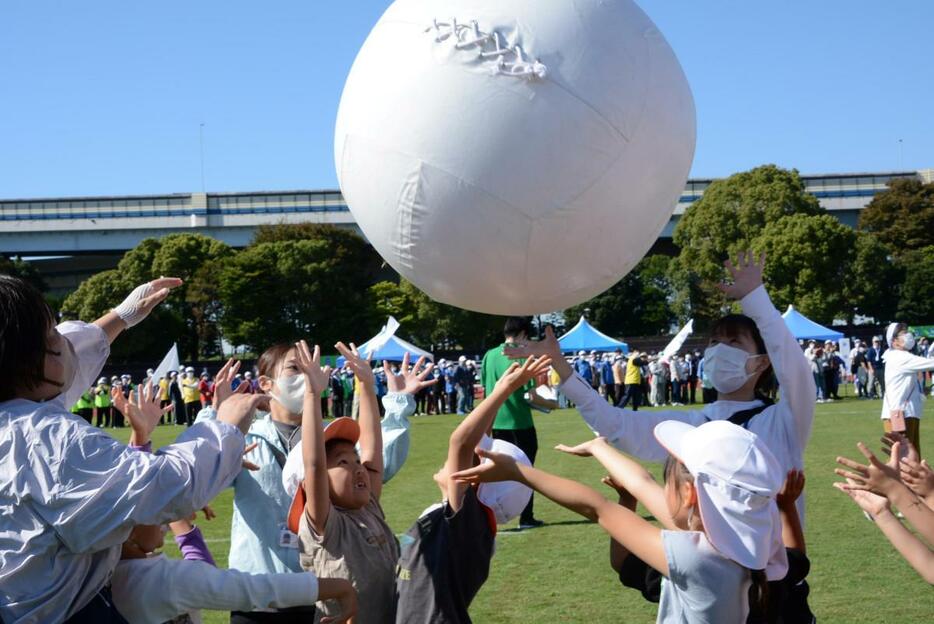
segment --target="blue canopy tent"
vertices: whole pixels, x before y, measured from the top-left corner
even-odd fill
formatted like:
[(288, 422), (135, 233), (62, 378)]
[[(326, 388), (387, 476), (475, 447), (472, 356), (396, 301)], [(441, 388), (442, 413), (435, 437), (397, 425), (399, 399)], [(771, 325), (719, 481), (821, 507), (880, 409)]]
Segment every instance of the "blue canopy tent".
[[(430, 361), (434, 360), (432, 354), (413, 345), (393, 335), (384, 344), (368, 355), (369, 360), (403, 361), (403, 357), (406, 352), (410, 353), (410, 358), (413, 364), (420, 357), (424, 356)], [(377, 336), (358, 347), (358, 351), (364, 355), (368, 353), (370, 343), (375, 341), (380, 336)], [(345, 360), (342, 356), (337, 359), (337, 366), (343, 366)]]
[(573, 328), (558, 339), (560, 345), (563, 352), (576, 352), (580, 350), (588, 351), (592, 350), (601, 351), (614, 351), (618, 348), (625, 353), (629, 352), (628, 344), (610, 337), (597, 330), (582, 316)]
[(793, 305), (789, 305), (787, 310), (782, 316), (788, 328), (796, 339), (831, 340), (836, 341), (844, 337), (843, 333), (822, 326), (812, 321), (794, 309)]

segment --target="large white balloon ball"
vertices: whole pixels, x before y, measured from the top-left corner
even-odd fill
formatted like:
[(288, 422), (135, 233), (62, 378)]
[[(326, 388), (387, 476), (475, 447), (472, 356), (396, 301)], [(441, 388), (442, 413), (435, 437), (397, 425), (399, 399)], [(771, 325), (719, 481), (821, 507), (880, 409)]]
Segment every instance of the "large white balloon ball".
[(672, 50), (643, 10), (628, 0), (396, 0), (378, 21), (356, 58), (343, 91), (335, 129), (335, 161), (341, 190), (359, 226), (376, 249), (398, 272), (436, 300), (468, 309), (497, 314), (536, 314), (565, 308), (593, 297), (617, 282), (646, 254), (669, 219), (686, 182), (695, 146), (695, 112), (690, 87)]

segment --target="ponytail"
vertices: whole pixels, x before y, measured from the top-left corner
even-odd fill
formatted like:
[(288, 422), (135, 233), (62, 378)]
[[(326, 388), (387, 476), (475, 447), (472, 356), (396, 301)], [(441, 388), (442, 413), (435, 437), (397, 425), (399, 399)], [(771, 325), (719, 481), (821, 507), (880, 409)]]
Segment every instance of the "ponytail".
[(752, 583), (749, 592), (749, 603), (750, 615), (757, 615), (756, 621), (767, 622), (771, 621), (768, 610), (769, 588), (765, 570), (760, 569), (758, 570), (750, 570), (751, 580)]

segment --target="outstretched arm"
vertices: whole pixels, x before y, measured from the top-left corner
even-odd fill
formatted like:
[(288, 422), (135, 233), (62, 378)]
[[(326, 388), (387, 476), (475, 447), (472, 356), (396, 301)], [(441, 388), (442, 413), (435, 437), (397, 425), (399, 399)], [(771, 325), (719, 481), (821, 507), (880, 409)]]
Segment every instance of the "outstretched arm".
[(296, 346), (298, 357), (298, 365), (305, 378), (305, 390), (302, 417), (302, 450), (304, 465), (304, 483), (306, 502), (305, 510), (311, 521), (312, 527), (318, 535), (323, 535), (331, 508), (323, 427), (320, 396), (327, 384), (330, 374), (330, 367), (320, 368), (320, 348), (316, 345), (312, 354), (306, 342), (302, 340)]
[(182, 279), (169, 277), (157, 279), (139, 286), (133, 290), (121, 304), (94, 322), (99, 327), (104, 331), (111, 344), (123, 330), (134, 326), (145, 319), (157, 305), (167, 297), (172, 289), (182, 284)]
[(376, 500), (380, 499), (383, 482), (383, 453), (381, 419), (375, 387), (375, 377), (369, 362), (360, 355), (355, 345), (351, 342), (349, 347), (340, 341), (335, 346), (353, 372), (360, 385), (361, 390), (359, 416), (360, 435), (359, 444), (361, 461), (369, 473), (371, 494)]
[(518, 464), (509, 456), (480, 450), (479, 455), (492, 461), (458, 473), (452, 477), (471, 484), (512, 480), (521, 482), (566, 508), (596, 522), (625, 548), (667, 577), (669, 572), (660, 529), (640, 517), (631, 510), (608, 501), (593, 489), (571, 480), (562, 478), (528, 466)]
[(617, 451), (602, 437), (598, 437), (573, 447), (558, 445), (557, 450), (584, 457), (593, 456), (606, 469), (612, 482), (617, 484), (645, 506), (652, 515), (666, 528), (674, 530), (676, 527), (669, 513), (663, 489), (645, 468), (630, 458)]
[[(550, 362), (549, 357), (530, 357), (521, 367), (514, 363), (497, 382), (492, 391), (460, 424), (451, 435), (448, 448), (448, 454), (445, 466), (445, 474), (450, 474), (473, 466), (474, 454), (483, 437), (491, 428), (499, 409), (510, 395), (523, 386), (531, 379), (548, 369)], [(454, 511), (459, 510), (467, 484), (449, 478), (447, 486), (447, 496), (449, 504)]]
[(871, 517), (882, 532), (902, 556), (919, 574), (928, 584), (934, 584), (934, 555), (928, 546), (914, 535), (892, 514), (888, 500), (884, 497), (866, 490), (850, 489), (846, 485), (855, 485), (851, 480), (848, 484), (840, 483), (833, 483), (837, 488), (850, 496), (853, 501)]

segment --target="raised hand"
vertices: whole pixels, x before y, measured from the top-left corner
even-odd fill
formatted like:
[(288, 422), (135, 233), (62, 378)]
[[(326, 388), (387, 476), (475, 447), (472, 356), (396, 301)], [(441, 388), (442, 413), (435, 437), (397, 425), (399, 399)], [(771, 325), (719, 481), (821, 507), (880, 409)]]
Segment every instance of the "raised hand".
[(755, 257), (752, 251), (739, 252), (735, 265), (731, 258), (727, 260), (724, 265), (731, 277), (732, 283), (724, 283), (718, 284), (719, 289), (732, 299), (739, 300), (763, 284), (763, 271), (766, 258), (764, 253)]
[(913, 461), (909, 459), (903, 459), (899, 466), (899, 473), (901, 479), (915, 494), (927, 500), (934, 491), (934, 470), (928, 464), (926, 460), (917, 461)]
[(387, 388), (390, 393), (395, 393), (415, 395), (423, 389), (436, 383), (437, 379), (426, 379), (435, 365), (427, 363), (427, 359), (423, 356), (418, 359), (414, 367), (409, 367), (410, 356), (407, 351), (403, 356), (399, 375), (393, 373), (388, 361), (383, 360), (383, 367), (387, 382)]
[(491, 460), (471, 468), (451, 474), (452, 479), (470, 484), (475, 484), (508, 481), (521, 481), (521, 473), (515, 459), (506, 454), (486, 451), (478, 448), (475, 453), (482, 458)]
[[(897, 468), (899, 461), (903, 458), (898, 455), (904, 455), (904, 458), (914, 462), (921, 461), (918, 452), (905, 435), (900, 432), (887, 432), (881, 439), (882, 447), (885, 454), (889, 456), (889, 465)], [(892, 446), (897, 442), (901, 442), (901, 453), (892, 454)]]
[(170, 403), (164, 408), (160, 407), (159, 393), (155, 391), (152, 382), (139, 386), (131, 395), (134, 400), (130, 400), (124, 396), (120, 387), (112, 387), (111, 394), (113, 404), (128, 420), (133, 431), (131, 444), (142, 446), (150, 441), (152, 432), (161, 420), (162, 416), (173, 409), (174, 405)]
[(355, 344), (351, 342), (349, 347), (342, 342), (338, 342), (335, 347), (338, 351), (345, 359), (347, 364), (354, 373), (355, 377), (362, 385), (370, 387), (375, 386), (375, 377), (372, 368), (367, 360), (361, 356)]
[(246, 394), (236, 393), (228, 398), (218, 409), (217, 420), (237, 427), (246, 435), (252, 422), (256, 409), (269, 410), (270, 396), (263, 394)]
[(547, 372), (551, 364), (551, 357), (546, 355), (529, 357), (521, 366), (516, 363), (512, 364), (503, 376), (496, 383), (496, 387), (507, 387), (514, 391), (524, 386), (531, 380), (542, 374)]
[(890, 509), (890, 504), (887, 498), (865, 490), (852, 488), (855, 483), (846, 483), (837, 482), (832, 485), (839, 490), (845, 493), (864, 511), (874, 518)]
[(555, 446), (555, 450), (581, 457), (588, 457), (592, 456), (592, 450), (595, 445), (602, 444), (606, 444), (606, 437), (596, 437), (574, 446), (570, 446), (562, 444)]
[[(880, 461), (876, 457), (861, 441), (857, 446), (860, 451), (870, 463), (865, 466), (855, 461), (842, 457), (837, 457), (836, 462), (852, 470), (835, 469), (836, 474), (847, 479), (847, 484), (839, 483), (834, 485), (845, 490), (860, 490), (871, 491), (886, 497), (900, 481), (899, 472), (893, 467)], [(897, 456), (900, 451), (901, 442), (895, 442), (892, 447), (892, 454)]]
[(308, 344), (304, 339), (295, 344), (298, 357), (297, 362), (299, 368), (305, 377), (305, 392), (317, 397), (327, 389), (331, 372), (331, 368), (329, 365), (322, 368), (320, 358), (320, 347), (315, 345), (313, 353), (309, 348)]
[(172, 277), (161, 277), (136, 287), (123, 302), (113, 309), (114, 313), (130, 328), (142, 321), (150, 314), (152, 310), (168, 296), (171, 290), (183, 284), (181, 279)]
[[(221, 368), (214, 377), (214, 395), (212, 401), (212, 405), (216, 411), (224, 401), (233, 394), (232, 383), (241, 366), (241, 362), (231, 357)], [(247, 388), (242, 383), (244, 392)]]
[(553, 328), (550, 326), (546, 326), (543, 339), (538, 341), (524, 340), (518, 340), (505, 346), (503, 351), (506, 356), (513, 359), (522, 359), (534, 356), (547, 356), (555, 360), (562, 357), (560, 344), (554, 334)]
[(777, 496), (777, 503), (780, 508), (786, 508), (794, 505), (804, 488), (805, 482), (804, 470), (792, 469), (787, 473), (785, 482), (782, 489)]

